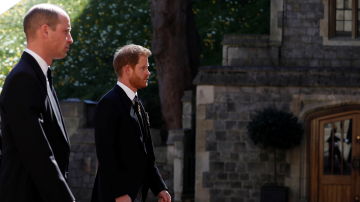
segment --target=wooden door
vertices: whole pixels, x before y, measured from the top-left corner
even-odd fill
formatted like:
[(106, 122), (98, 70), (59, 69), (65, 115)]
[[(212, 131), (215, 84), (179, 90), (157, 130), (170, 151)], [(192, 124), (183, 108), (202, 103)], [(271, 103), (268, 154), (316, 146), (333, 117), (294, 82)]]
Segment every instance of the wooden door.
[(311, 163), (310, 161), (311, 191), (310, 196), (311, 202), (360, 202), (360, 116), (360, 111), (351, 111), (353, 112), (348, 112), (329, 115), (313, 119), (311, 123), (310, 154)]

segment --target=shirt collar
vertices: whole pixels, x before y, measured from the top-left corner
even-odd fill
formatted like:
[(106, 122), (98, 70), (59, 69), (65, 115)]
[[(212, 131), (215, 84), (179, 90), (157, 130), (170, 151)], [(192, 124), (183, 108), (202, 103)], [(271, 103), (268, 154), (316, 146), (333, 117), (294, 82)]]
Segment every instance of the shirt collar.
[(132, 102), (135, 97), (136, 95), (137, 97), (137, 92), (132, 91), (131, 89), (124, 84), (119, 81), (117, 81), (117, 85), (123, 89), (128, 97), (129, 97), (129, 98)]
[(46, 78), (47, 78), (47, 72), (49, 67), (43, 58), (41, 58), (38, 54), (31, 50), (27, 48), (26, 47), (25, 52), (26, 52), (30, 54), (37, 62), (41, 68)]

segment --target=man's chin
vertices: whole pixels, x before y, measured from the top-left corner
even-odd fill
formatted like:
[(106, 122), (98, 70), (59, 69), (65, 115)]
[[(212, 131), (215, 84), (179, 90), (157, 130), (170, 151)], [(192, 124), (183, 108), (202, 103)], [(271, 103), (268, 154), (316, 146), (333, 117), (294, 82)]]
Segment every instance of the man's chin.
[(65, 55), (58, 56), (53, 59), (62, 59), (66, 57), (67, 55), (67, 53), (63, 54)]

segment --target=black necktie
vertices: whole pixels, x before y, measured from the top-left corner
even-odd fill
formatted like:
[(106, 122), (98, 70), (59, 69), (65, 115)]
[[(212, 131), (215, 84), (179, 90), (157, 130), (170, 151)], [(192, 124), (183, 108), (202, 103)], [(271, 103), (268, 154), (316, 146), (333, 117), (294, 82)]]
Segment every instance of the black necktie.
[(47, 75), (48, 81), (51, 87), (52, 87), (52, 73), (50, 68), (48, 68)]
[(141, 106), (140, 101), (136, 95), (133, 101), (134, 101), (134, 109), (139, 121), (141, 131), (140, 138), (143, 144), (145, 152), (147, 153), (147, 149), (145, 141), (146, 134), (146, 130), (145, 125), (143, 119), (142, 110)]
[(141, 127), (144, 134), (145, 132), (145, 127), (143, 118), (142, 111), (141, 107), (140, 102), (137, 96), (135, 96), (134, 101), (134, 107), (140, 123), (141, 125)]
[(56, 101), (55, 95), (52, 89), (53, 89), (52, 84), (52, 77), (50, 67), (47, 72), (47, 80), (48, 78), (47, 85), (47, 91), (51, 106), (52, 109), (57, 121), (59, 126), (65, 136), (65, 131), (64, 127), (62, 123), (60, 111)]

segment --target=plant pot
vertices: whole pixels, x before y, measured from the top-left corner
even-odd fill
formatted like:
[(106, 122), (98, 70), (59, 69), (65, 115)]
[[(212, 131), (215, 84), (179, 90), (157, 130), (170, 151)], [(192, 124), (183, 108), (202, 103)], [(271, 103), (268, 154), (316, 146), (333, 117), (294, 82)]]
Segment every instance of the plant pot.
[(261, 197), (260, 202), (288, 202), (288, 187), (276, 185), (265, 185), (261, 187)]

